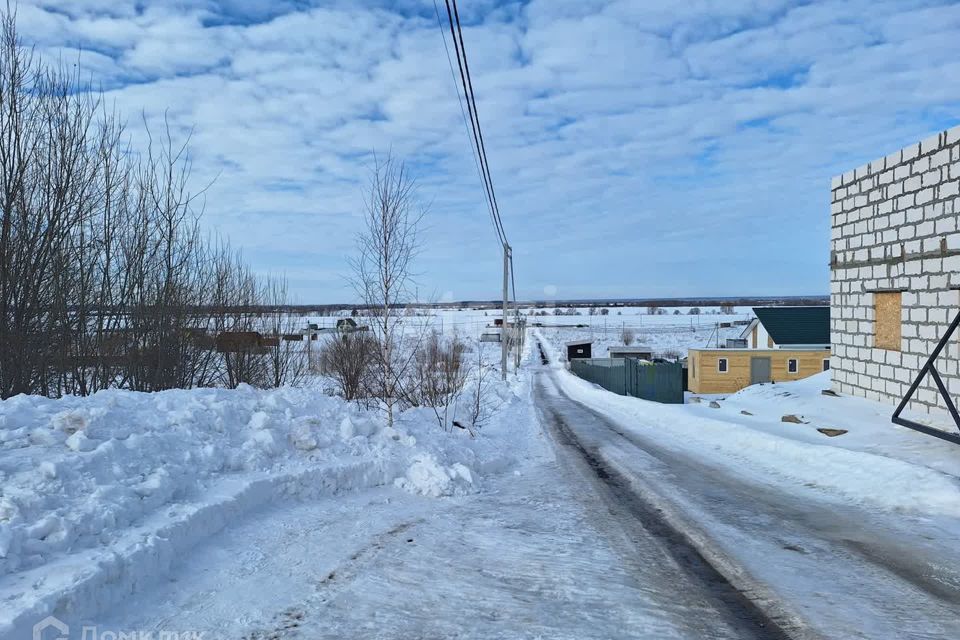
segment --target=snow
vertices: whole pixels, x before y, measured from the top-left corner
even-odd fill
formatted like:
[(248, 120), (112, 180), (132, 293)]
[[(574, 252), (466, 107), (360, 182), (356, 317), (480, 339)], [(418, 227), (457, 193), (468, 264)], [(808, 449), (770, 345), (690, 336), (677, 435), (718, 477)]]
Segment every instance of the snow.
[[(567, 373), (552, 342), (582, 336), (584, 329), (540, 328), (554, 375), (530, 373), (535, 341), (528, 340), (525, 369), (502, 384), (496, 371), (489, 377), (492, 418), (479, 431), (441, 430), (432, 411), (423, 408), (404, 411), (390, 428), (381, 416), (311, 389), (202, 389), (145, 394), (108, 390), (87, 398), (46, 399), (19, 395), (0, 404), (0, 638), (28, 637), (33, 624), (51, 613), (71, 623), (98, 621), (110, 629), (168, 629), (170, 619), (188, 629), (215, 630), (233, 638), (297, 621), (315, 637), (348, 636), (376, 628), (382, 634), (478, 637), (477, 620), (462, 615), (463, 601), (476, 608), (492, 637), (519, 637), (515, 621), (533, 609), (530, 629), (546, 637), (609, 637), (627, 629), (645, 629), (652, 637), (695, 636), (690, 626), (714, 624), (693, 614), (695, 597), (672, 582), (683, 573), (663, 564), (661, 550), (630, 561), (643, 532), (622, 530), (623, 521), (560, 467), (538, 422), (530, 385), (535, 374), (546, 398), (571, 398), (604, 414), (621, 428), (718, 474), (717, 479), (743, 478), (752, 498), (709, 510), (710, 496), (671, 496), (697, 536), (722, 538), (727, 556), (750, 555), (745, 564), (761, 578), (799, 600), (816, 586), (788, 572), (812, 576), (813, 555), (765, 562), (783, 538), (808, 549), (827, 545), (807, 530), (790, 537), (785, 524), (767, 539), (759, 535), (770, 512), (750, 511), (751, 499), (765, 500), (764, 509), (791, 502), (783, 513), (842, 514), (827, 523), (844, 539), (858, 540), (856, 512), (901, 518), (933, 546), (960, 533), (960, 459), (954, 446), (889, 423), (890, 407), (859, 399), (823, 396), (827, 375), (707, 398), (719, 404), (662, 405), (608, 393)], [(613, 466), (670, 490), (672, 469), (610, 437), (597, 449)], [(446, 334), (476, 335), (490, 319), (473, 313), (439, 312)], [(680, 327), (672, 316), (651, 316), (666, 337), (654, 348), (679, 348), (702, 334)], [(861, 575), (837, 564), (834, 598), (850, 598)], [(496, 345), (472, 356), (491, 363), (500, 356)], [(403, 598), (414, 588), (431, 607), (425, 614), (416, 600)], [(838, 428), (848, 432), (829, 439), (816, 428)], [(306, 600), (291, 619), (282, 605)], [(798, 415), (801, 424), (781, 423), (784, 414)], [(596, 331), (602, 316), (582, 316)]]
[(446, 467), (438, 462), (434, 456), (429, 454), (421, 454), (411, 463), (404, 476), (396, 479), (394, 483), (397, 487), (416, 494), (434, 497), (466, 494), (472, 490), (473, 478), (469, 468), (463, 464), (458, 462)]
[[(751, 387), (719, 401), (719, 410), (706, 404), (666, 405), (612, 394), (563, 370), (559, 352), (544, 340), (563, 390), (573, 398), (616, 419), (625, 429), (641, 433), (665, 446), (731, 472), (802, 491), (815, 491), (825, 498), (869, 506), (874, 509), (960, 518), (960, 460), (954, 446), (889, 423), (891, 408), (861, 399), (824, 397), (820, 391), (829, 387), (828, 372), (795, 382)], [(832, 427), (850, 430), (848, 434), (830, 438), (816, 431), (816, 427)], [(787, 414), (800, 414), (809, 424), (783, 423), (780, 418)]]
[(558, 346), (574, 341), (592, 340), (592, 357), (607, 357), (608, 347), (624, 347), (623, 328), (629, 329), (634, 335), (633, 346), (642, 345), (650, 347), (655, 356), (675, 355), (685, 358), (689, 348), (707, 348), (725, 344), (726, 338), (738, 338), (744, 326), (719, 327), (721, 323), (731, 323), (750, 320), (754, 316), (748, 309), (737, 309), (734, 314), (705, 313), (698, 315), (648, 315), (641, 309), (629, 309), (629, 315), (617, 316), (543, 316), (529, 317), (527, 322), (543, 324), (537, 328), (543, 338)]
[(464, 430), (442, 431), (431, 411), (420, 409), (406, 411), (389, 428), (381, 415), (309, 389), (260, 390), (252, 388), (175, 390), (149, 394), (108, 389), (89, 397), (46, 398), (22, 395), (0, 402), (0, 603), (0, 638), (24, 636), (35, 622), (52, 613), (82, 612), (88, 615), (107, 608), (167, 572), (177, 556), (247, 514), (279, 500), (306, 500), (356, 489), (393, 485), (414, 494), (432, 497), (462, 495), (480, 490), (483, 474), (509, 468), (518, 452), (502, 446), (496, 439), (515, 407), (524, 405), (525, 380), (516, 379), (495, 389), (499, 408), (494, 420), (472, 436)]

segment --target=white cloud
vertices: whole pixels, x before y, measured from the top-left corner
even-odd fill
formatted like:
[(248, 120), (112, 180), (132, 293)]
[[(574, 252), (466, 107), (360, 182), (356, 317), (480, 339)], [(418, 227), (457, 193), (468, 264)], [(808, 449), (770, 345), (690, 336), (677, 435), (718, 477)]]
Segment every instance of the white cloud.
[[(676, 2), (536, 0), (526, 3), (464, 2), (465, 31), (484, 134), (505, 225), (516, 250), (519, 294), (537, 297), (549, 286), (566, 296), (815, 293), (827, 291), (828, 177), (947, 126), (960, 100), (955, 44), (960, 33), (960, 6), (937, 2), (860, 0), (801, 3), (739, 0)], [(155, 128), (165, 113), (177, 132), (193, 132), (193, 157), (198, 186), (219, 176), (207, 195), (207, 223), (230, 236), (262, 271), (287, 271), (305, 301), (350, 298), (340, 274), (359, 222), (358, 212), (371, 151), (402, 154), (419, 174), (423, 197), (432, 202), (421, 288), (471, 297), (496, 296), (499, 259), (430, 0), (331, 2), (313, 8), (286, 2), (78, 0), (68, 3), (20, 0), (20, 30), (43, 54), (71, 56), (82, 46), (81, 64), (133, 122), (142, 110)]]

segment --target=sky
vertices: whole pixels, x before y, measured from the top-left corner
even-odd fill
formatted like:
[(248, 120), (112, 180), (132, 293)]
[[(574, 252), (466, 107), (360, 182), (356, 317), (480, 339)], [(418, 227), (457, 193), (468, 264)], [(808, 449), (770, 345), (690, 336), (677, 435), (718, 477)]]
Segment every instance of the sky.
[[(827, 294), (828, 290), (830, 177), (960, 123), (960, 3), (938, 1), (622, 0), (459, 0), (485, 145), (506, 233), (513, 248), (517, 294), (520, 299)], [(190, 137), (194, 184), (205, 187), (204, 225), (230, 239), (259, 272), (286, 275), (297, 300), (303, 304), (353, 301), (346, 259), (353, 254), (374, 152), (403, 159), (417, 179), (419, 199), (427, 209), (415, 271), (420, 298), (438, 300), (493, 299), (501, 294), (501, 254), (472, 155), (432, 0), (20, 0), (17, 19), (22, 38), (47, 59), (76, 62), (127, 118), (134, 146), (141, 117), (156, 128), (166, 115), (176, 136)]]

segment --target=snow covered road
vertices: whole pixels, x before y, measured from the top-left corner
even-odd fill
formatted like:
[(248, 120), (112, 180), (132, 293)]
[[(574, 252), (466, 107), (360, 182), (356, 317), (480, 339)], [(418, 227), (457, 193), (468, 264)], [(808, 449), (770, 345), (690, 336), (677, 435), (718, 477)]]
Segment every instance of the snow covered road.
[(92, 622), (102, 630), (204, 632), (204, 638), (482, 638), (745, 637), (742, 625), (691, 586), (653, 539), (632, 539), (636, 527), (623, 525), (621, 513), (609, 513), (607, 504), (566, 481), (558, 465), (544, 460), (537, 472), (505, 478), (489, 491), (472, 497), (431, 500), (387, 489), (270, 510), (204, 545), (183, 560), (167, 582), (128, 601), (115, 613)]
[(819, 635), (832, 638), (945, 638), (960, 635), (960, 548), (951, 532), (955, 523), (942, 519), (868, 509), (843, 503), (809, 486), (784, 487), (782, 483), (767, 482), (752, 470), (708, 463), (673, 446), (669, 447), (640, 419), (627, 424), (568, 398), (556, 378), (566, 373), (554, 370), (542, 373), (535, 388), (537, 401), (547, 415), (604, 475), (630, 487), (627, 493), (646, 505), (660, 509), (655, 512), (736, 586), (793, 635)]
[(554, 442), (554, 431), (534, 423), (518, 426), (517, 450), (524, 452), (514, 470), (491, 478), (482, 493), (434, 500), (387, 488), (277, 505), (224, 530), (178, 561), (167, 579), (84, 624), (117, 633), (203, 632), (203, 638), (554, 638), (675, 637), (758, 638), (782, 637), (775, 628), (761, 625), (753, 608), (679, 542), (659, 529), (646, 527), (574, 449)]

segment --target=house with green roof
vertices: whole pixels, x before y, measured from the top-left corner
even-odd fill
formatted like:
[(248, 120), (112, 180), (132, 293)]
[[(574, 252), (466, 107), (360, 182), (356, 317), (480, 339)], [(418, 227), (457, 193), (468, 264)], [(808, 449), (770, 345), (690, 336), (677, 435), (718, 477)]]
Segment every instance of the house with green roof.
[(797, 380), (830, 369), (830, 306), (806, 306), (802, 307), (758, 307), (753, 310), (756, 317), (744, 329), (739, 338), (731, 341), (727, 348), (707, 349), (690, 349), (688, 357), (688, 379), (690, 391), (703, 394), (732, 393), (753, 384)]

